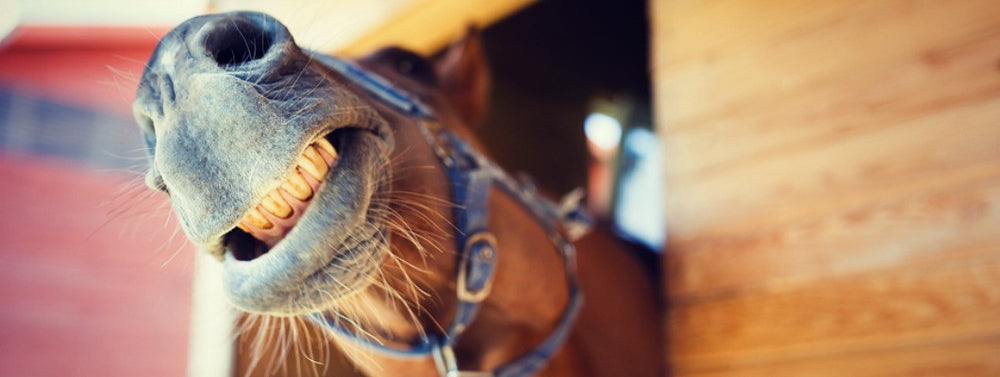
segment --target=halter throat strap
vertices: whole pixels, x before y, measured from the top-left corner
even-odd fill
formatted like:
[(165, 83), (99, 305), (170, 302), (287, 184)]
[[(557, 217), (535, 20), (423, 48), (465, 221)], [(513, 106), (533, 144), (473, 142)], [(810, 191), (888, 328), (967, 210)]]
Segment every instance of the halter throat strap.
[[(460, 252), (456, 274), (457, 302), (454, 318), (444, 334), (426, 334), (419, 342), (404, 349), (390, 347), (341, 327), (337, 318), (321, 313), (310, 314), (309, 319), (327, 330), (386, 356), (404, 359), (432, 357), (442, 377), (470, 377), (493, 376), (502, 377), (531, 376), (541, 370), (566, 340), (584, 301), (576, 276), (576, 251), (569, 239), (584, 234), (591, 221), (579, 204), (579, 195), (572, 195), (560, 206), (541, 197), (532, 184), (514, 180), (458, 135), (450, 131), (439, 129), (432, 112), (424, 105), (382, 78), (351, 63), (325, 55), (313, 53), (315, 58), (383, 102), (418, 121), (421, 131), (447, 171), (453, 196), (457, 246)], [(456, 343), (475, 318), (480, 305), (490, 292), (499, 254), (498, 241), (488, 228), (488, 206), (490, 193), (494, 187), (502, 189), (529, 211), (546, 232), (564, 261), (569, 300), (560, 317), (557, 325), (546, 339), (527, 352), (491, 371), (461, 371), (453, 351)]]

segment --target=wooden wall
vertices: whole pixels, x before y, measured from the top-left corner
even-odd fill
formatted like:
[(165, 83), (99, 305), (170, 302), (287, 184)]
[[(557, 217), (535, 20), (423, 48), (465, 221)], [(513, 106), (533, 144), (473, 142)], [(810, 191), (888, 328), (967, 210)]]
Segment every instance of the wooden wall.
[(669, 343), (667, 359), (674, 376), (1000, 376), (1000, 1), (731, 0), (652, 0), (654, 101), (659, 134), (665, 139), (669, 244), (666, 256)]

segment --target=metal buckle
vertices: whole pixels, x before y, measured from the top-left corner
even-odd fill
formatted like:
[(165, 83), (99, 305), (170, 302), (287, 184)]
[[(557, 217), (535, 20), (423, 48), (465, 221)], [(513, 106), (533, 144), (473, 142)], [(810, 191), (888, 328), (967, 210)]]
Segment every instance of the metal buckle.
[(473, 371), (462, 371), (458, 370), (454, 352), (451, 346), (447, 344), (439, 344), (434, 346), (434, 357), (440, 376), (445, 377), (494, 377), (493, 372)]
[(477, 232), (467, 239), (460, 262), (457, 281), (457, 294), (459, 299), (466, 302), (478, 303), (484, 300), (490, 294), (493, 278), (488, 279), (483, 287), (477, 291), (472, 291), (468, 289), (467, 282), (467, 278), (469, 263), (472, 257), (472, 247), (478, 243), (485, 242), (489, 250), (487, 255), (481, 257), (493, 259), (496, 259), (496, 239), (491, 233), (485, 232)]

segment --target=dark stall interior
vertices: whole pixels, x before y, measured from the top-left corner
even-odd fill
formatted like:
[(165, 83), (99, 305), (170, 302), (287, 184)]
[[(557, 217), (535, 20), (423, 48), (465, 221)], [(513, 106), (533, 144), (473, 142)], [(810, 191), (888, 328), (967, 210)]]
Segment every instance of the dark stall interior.
[[(631, 0), (612, 3), (594, 1), (574, 2), (558, 1), (538, 3), (485, 29), (483, 34), (486, 52), (493, 75), (492, 107), (486, 122), (477, 131), (500, 164), (511, 172), (523, 172), (532, 177), (542, 189), (556, 195), (561, 195), (577, 187), (588, 187), (590, 208), (604, 221), (612, 222), (629, 237), (638, 238), (654, 248), (662, 243), (662, 225), (644, 233), (629, 228), (629, 222), (661, 223), (662, 206), (655, 206), (655, 211), (627, 210), (632, 205), (620, 195), (628, 189), (614, 182), (635, 182), (622, 179), (636, 172), (637, 159), (659, 160), (620, 146), (632, 130), (651, 131), (648, 22), (645, 2)], [(591, 114), (607, 115), (601, 118), (619, 123), (616, 136), (614, 130), (595, 143), (582, 131)], [(660, 195), (661, 191), (647, 184), (639, 188)], [(654, 140), (651, 132), (642, 132)]]

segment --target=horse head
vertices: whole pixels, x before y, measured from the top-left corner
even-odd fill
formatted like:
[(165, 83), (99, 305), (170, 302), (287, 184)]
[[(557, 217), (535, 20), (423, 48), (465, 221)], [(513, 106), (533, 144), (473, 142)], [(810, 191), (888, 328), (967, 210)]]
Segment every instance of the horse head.
[(482, 153), (469, 128), (484, 117), (490, 78), (475, 31), (433, 61), (399, 48), (387, 48), (356, 60), (341, 59), (300, 48), (283, 25), (269, 16), (251, 11), (194, 17), (168, 33), (157, 46), (141, 79), (134, 111), (152, 160), (145, 183), (167, 194), (187, 238), (224, 263), (224, 288), (234, 307), (261, 315), (304, 319), (349, 351), (358, 349), (377, 365), (361, 365), (368, 374), (444, 375), (462, 368), (489, 371), (497, 375), (524, 375), (542, 370), (583, 372), (559, 351), (571, 335), (582, 301), (576, 277), (576, 252), (569, 240), (583, 218), (573, 205), (562, 205), (540, 198), (531, 187), (508, 177)]

